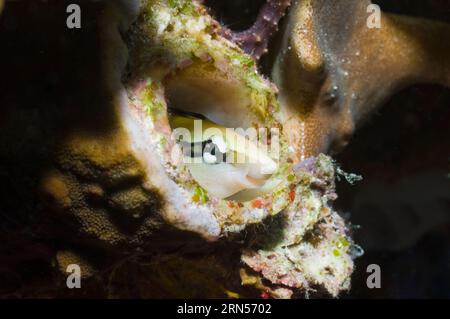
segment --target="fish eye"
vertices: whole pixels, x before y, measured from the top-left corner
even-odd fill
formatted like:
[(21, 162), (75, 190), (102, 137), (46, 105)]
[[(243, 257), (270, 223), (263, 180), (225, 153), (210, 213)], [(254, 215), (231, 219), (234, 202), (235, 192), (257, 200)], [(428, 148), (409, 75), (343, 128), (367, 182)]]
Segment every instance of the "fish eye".
[(210, 139), (200, 142), (190, 142), (192, 143), (184, 142), (182, 139), (177, 141), (181, 147), (184, 155), (193, 159), (202, 157), (204, 163), (210, 165), (218, 164), (226, 162), (226, 154), (221, 152), (219, 146)]
[(204, 142), (203, 155), (203, 161), (207, 164), (218, 164), (222, 163), (226, 161), (226, 154), (222, 153), (220, 150), (218, 145), (214, 143), (210, 138), (209, 140), (208, 140)]

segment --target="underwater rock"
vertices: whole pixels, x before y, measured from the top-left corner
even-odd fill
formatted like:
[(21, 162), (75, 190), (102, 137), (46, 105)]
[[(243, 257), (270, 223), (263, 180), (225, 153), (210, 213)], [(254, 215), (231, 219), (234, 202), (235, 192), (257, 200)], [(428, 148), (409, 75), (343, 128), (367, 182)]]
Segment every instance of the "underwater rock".
[[(292, 202), (285, 210), (266, 224), (267, 229), (257, 233), (256, 237), (249, 240), (253, 245), (243, 251), (242, 260), (248, 267), (270, 282), (270, 286), (259, 285), (256, 287), (275, 297), (289, 297), (301, 291), (307, 296), (311, 292), (315, 292), (321, 289), (336, 298), (341, 291), (350, 289), (350, 277), (353, 271), (353, 263), (351, 249), (354, 244), (348, 234), (348, 230), (345, 222), (339, 214), (333, 210), (330, 204), (336, 197), (334, 190), (334, 182), (335, 176), (334, 167), (329, 157), (321, 155), (316, 158), (307, 159), (315, 164), (309, 169), (299, 168), (295, 173), (301, 186), (290, 191)], [(252, 284), (248, 279), (248, 273), (245, 272), (243, 283)], [(323, 185), (320, 188), (313, 185)]]

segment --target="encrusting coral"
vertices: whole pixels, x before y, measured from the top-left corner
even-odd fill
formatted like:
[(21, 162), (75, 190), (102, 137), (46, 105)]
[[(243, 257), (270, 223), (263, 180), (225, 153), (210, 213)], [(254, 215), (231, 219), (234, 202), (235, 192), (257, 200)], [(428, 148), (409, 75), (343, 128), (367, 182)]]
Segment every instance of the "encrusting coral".
[[(244, 249), (241, 260), (253, 270), (262, 274), (263, 278), (269, 280), (273, 287), (265, 289), (276, 297), (288, 298), (299, 290), (307, 294), (320, 287), (336, 298), (342, 290), (350, 289), (350, 276), (353, 271), (353, 258), (361, 256), (361, 248), (354, 244), (348, 236), (348, 229), (343, 219), (329, 205), (337, 196), (334, 190), (335, 167), (330, 158), (320, 154), (317, 158), (310, 158), (294, 167), (295, 175), (294, 179), (301, 187), (293, 187), (288, 193), (292, 201), (286, 209), (267, 224), (268, 229), (251, 239), (252, 244), (250, 248)], [(248, 282), (248, 273), (243, 280), (244, 284)]]
[[(307, 291), (314, 286), (322, 286), (335, 296), (343, 289), (348, 288), (348, 279), (352, 271), (353, 263), (348, 251), (351, 241), (348, 237), (343, 221), (328, 205), (327, 192), (333, 193), (334, 166), (329, 158), (319, 156), (316, 164), (312, 158), (312, 172), (296, 171), (293, 160), (289, 158), (288, 142), (282, 133), (280, 140), (281, 147), (278, 171), (270, 179), (271, 189), (265, 194), (246, 201), (219, 199), (206, 195), (208, 190), (200, 190), (196, 182), (189, 176), (181, 163), (173, 163), (169, 157), (173, 142), (169, 134), (168, 101), (173, 108), (199, 112), (222, 125), (252, 127), (283, 127), (278, 120), (279, 110), (275, 87), (259, 74), (255, 61), (232, 42), (221, 36), (222, 29), (199, 3), (190, 1), (169, 1), (143, 1), (140, 16), (128, 35), (131, 71), (128, 79), (127, 94), (131, 108), (146, 111), (141, 115), (155, 141), (163, 141), (157, 149), (165, 160), (164, 166), (186, 195), (175, 197), (178, 202), (186, 202), (185, 206), (209, 215), (218, 225), (218, 233), (208, 233), (189, 224), (193, 216), (180, 223), (180, 214), (186, 214), (186, 207), (183, 212), (177, 211), (165, 217), (171, 224), (180, 228), (198, 232), (205, 237), (229, 235), (242, 231), (251, 224), (259, 224), (270, 216), (274, 217), (282, 211), (286, 222), (273, 232), (284, 232), (286, 237), (266, 252), (248, 249), (241, 258), (252, 268), (259, 271), (276, 286), (284, 284), (289, 288)], [(287, 259), (286, 254), (294, 255), (293, 244), (302, 246), (305, 256), (324, 265), (323, 269), (307, 267), (298, 256)], [(320, 233), (317, 246), (304, 244), (304, 234), (315, 227)], [(254, 264), (255, 257), (273, 253), (280, 258), (271, 260), (266, 259), (263, 266)], [(329, 189), (323, 192), (311, 190), (315, 182)], [(276, 279), (267, 273), (277, 272)], [(239, 119), (234, 116), (233, 111), (239, 112)], [(340, 241), (348, 244), (338, 248)], [(331, 224), (341, 225), (337, 227), (325, 226)], [(240, 98), (232, 99), (237, 94)]]

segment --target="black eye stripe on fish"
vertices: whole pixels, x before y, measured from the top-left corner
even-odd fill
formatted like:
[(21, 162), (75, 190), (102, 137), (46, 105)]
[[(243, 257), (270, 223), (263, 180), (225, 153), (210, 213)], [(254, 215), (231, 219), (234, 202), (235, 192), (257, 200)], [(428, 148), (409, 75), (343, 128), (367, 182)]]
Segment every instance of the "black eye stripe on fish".
[(181, 146), (184, 155), (191, 158), (203, 158), (205, 153), (213, 155), (217, 159), (213, 164), (218, 164), (226, 161), (226, 153), (222, 153), (217, 145), (210, 139), (205, 141), (199, 142), (191, 142), (191, 143), (183, 141), (178, 142)]

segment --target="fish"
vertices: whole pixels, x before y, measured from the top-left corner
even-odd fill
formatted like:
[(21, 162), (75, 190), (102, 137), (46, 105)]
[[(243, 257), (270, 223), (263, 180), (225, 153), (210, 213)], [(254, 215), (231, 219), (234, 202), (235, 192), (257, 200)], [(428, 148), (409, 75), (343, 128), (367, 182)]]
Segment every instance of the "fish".
[(233, 196), (243, 191), (263, 188), (270, 176), (276, 172), (278, 165), (269, 155), (267, 151), (250, 138), (241, 134), (234, 129), (224, 127), (211, 121), (203, 115), (176, 109), (169, 109), (170, 124), (175, 133), (175, 139), (182, 150), (183, 160), (195, 181), (211, 195), (220, 199), (229, 199)]

